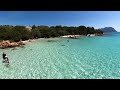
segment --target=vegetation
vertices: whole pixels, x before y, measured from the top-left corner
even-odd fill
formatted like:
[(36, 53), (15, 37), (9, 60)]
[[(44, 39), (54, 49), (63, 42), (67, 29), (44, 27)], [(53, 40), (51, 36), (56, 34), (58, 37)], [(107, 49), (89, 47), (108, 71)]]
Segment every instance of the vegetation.
[(24, 26), (17, 26), (5, 25), (1, 25), (0, 28), (0, 40), (7, 40), (16, 41), (25, 40), (37, 38), (44, 38), (57, 37), (65, 35), (75, 34), (80, 35), (95, 34), (103, 34), (103, 32), (99, 30), (95, 29), (93, 28), (95, 27), (87, 27), (83, 26), (75, 27), (59, 26), (50, 26), (52, 27), (44, 26), (37, 26), (33, 25), (31, 30), (28, 29)]

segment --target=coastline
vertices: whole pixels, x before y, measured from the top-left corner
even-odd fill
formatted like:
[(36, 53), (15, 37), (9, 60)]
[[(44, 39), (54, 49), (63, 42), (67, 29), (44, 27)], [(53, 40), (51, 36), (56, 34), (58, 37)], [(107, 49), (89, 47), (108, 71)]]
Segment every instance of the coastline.
[(62, 36), (59, 36), (64, 38), (75, 37), (79, 37), (84, 35), (66, 35)]
[[(0, 42), (0, 49), (6, 49), (6, 48), (14, 48), (14, 47), (19, 47), (27, 44), (27, 43), (32, 42), (38, 40), (38, 39), (48, 39), (48, 42), (52, 42), (53, 40), (49, 40), (52, 39), (52, 37), (49, 38), (37, 38), (37, 39), (29, 39), (29, 40), (24, 40), (24, 41), (21, 40), (19, 42), (10, 42), (10, 40), (6, 40), (4, 41), (4, 40), (2, 42)], [(64, 35), (64, 36), (56, 37), (56, 38), (73, 38), (73, 39), (78, 39), (79, 37), (81, 37), (81, 36), (103, 36), (98, 34), (88, 34), (88, 35)], [(103, 35), (105, 35), (103, 34)]]
[(21, 41), (25, 44), (27, 44), (25, 43), (36, 41), (36, 39), (28, 39), (30, 40)]
[(101, 36), (103, 35), (95, 34), (89, 34), (85, 35), (67, 35), (61, 36), (59, 37), (66, 38), (71, 38), (72, 37), (73, 38), (83, 36)]

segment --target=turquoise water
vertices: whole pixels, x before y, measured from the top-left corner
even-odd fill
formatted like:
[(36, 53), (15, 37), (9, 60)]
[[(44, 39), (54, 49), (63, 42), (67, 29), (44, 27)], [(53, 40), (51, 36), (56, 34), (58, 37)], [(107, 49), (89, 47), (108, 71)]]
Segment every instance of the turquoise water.
[(0, 56), (1, 54), (0, 61), (1, 59), (0, 66), (0, 78), (3, 79), (53, 79), (107, 79), (120, 78), (120, 33), (113, 33), (109, 36), (103, 36), (87, 37), (83, 36), (78, 39), (70, 39), (69, 43), (66, 38), (54, 38), (55, 42), (47, 42), (48, 39), (39, 39), (35, 41), (31, 42), (28, 43), (24, 48), (18, 47), (14, 50), (10, 49), (6, 49), (4, 50), (7, 54), (10, 60), (10, 67), (6, 67), (4, 63), (2, 63), (2, 49), (0, 49)]

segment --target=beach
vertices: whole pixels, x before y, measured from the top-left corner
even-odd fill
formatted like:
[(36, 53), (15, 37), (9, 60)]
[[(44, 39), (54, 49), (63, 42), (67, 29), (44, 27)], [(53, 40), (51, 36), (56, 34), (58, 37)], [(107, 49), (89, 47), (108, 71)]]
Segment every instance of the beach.
[(59, 36), (64, 38), (75, 37), (79, 37), (83, 35), (66, 35), (62, 36)]

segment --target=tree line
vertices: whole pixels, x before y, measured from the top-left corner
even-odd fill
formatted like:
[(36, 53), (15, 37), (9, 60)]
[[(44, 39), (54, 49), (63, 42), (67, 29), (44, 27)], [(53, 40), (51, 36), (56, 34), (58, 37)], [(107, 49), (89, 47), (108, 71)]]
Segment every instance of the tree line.
[(103, 32), (101, 30), (97, 29), (96, 29), (93, 27), (89, 27), (81, 26), (75, 27), (69, 26), (71, 27), (65, 26), (60, 26), (62, 25), (56, 26), (49, 26), (51, 27), (45, 26), (37, 26), (33, 25), (31, 28), (31, 29), (30, 31), (27, 27), (26, 29), (26, 26), (20, 26), (4, 25), (0, 25), (0, 40), (6, 40), (19, 41), (22, 40), (20, 39), (25, 40), (37, 38), (44, 38), (57, 37), (65, 35), (80, 35), (95, 34), (103, 34)]

